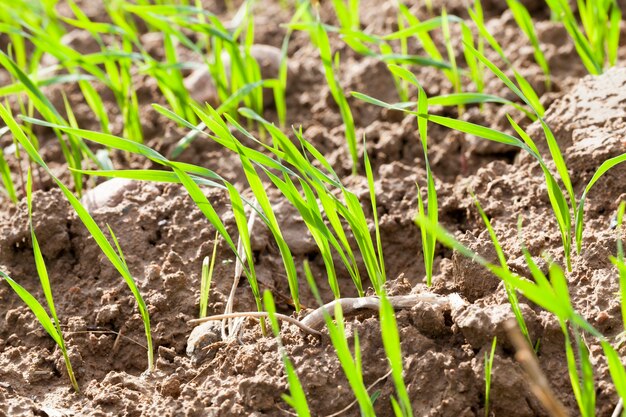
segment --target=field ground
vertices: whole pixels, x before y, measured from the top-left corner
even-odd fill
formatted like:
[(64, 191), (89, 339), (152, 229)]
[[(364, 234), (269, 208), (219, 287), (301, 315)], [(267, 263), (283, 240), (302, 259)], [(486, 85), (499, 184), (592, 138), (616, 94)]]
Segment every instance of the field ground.
[[(59, 349), (7, 284), (0, 285), (0, 416), (288, 416), (289, 407), (280, 396), (289, 389), (276, 339), (262, 335), (256, 319), (248, 319), (238, 339), (212, 343), (200, 359), (187, 356), (188, 321), (198, 317), (202, 260), (212, 254), (215, 230), (180, 185), (129, 181), (107, 200), (94, 203), (90, 210), (97, 223), (113, 228), (151, 316), (156, 370), (148, 376), (143, 324), (135, 299), (50, 178), (41, 170), (34, 170), (34, 228), (49, 272), (57, 308), (81, 393), (73, 393)], [(443, 246), (436, 246), (433, 287), (426, 289), (420, 229), (414, 223), (417, 207), (416, 183), (426, 189), (426, 169), (415, 117), (349, 98), (359, 139), (364, 137), (373, 170), (389, 295), (431, 291), (443, 295), (457, 293), (468, 303), (461, 308), (442, 310), (423, 303), (397, 313), (407, 389), (415, 416), (475, 416), (484, 415), (484, 357), (496, 335), (498, 339), (492, 374), (490, 409), (495, 416), (545, 416), (546, 411), (532, 393), (503, 327), (512, 314), (503, 283), (481, 266)], [(439, 198), (439, 223), (470, 248), (495, 263), (496, 253), (469, 190), (473, 191), (493, 224), (512, 271), (529, 277), (517, 231), (518, 215), (523, 217), (522, 239), (545, 273), (547, 268), (542, 252), (564, 264), (562, 243), (539, 164), (517, 148), (429, 124), (429, 157)], [(536, 30), (551, 71), (552, 89), (546, 92), (544, 75), (534, 61), (532, 48), (501, 1), (484, 1), (486, 25), (495, 34), (509, 60), (534, 87), (547, 110), (545, 116), (566, 159), (576, 196), (580, 194), (602, 161), (626, 152), (626, 71), (623, 60), (600, 76), (589, 76), (563, 26), (551, 21), (543, 1), (525, 2), (536, 22)], [(609, 257), (616, 254), (616, 235), (612, 223), (619, 203), (626, 198), (626, 166), (617, 166), (600, 180), (587, 198), (582, 253), (573, 257), (568, 282), (574, 308), (609, 339), (622, 332), (618, 274)], [(305, 137), (327, 157), (345, 185), (361, 199), (369, 218), (371, 211), (367, 179), (363, 170), (352, 176), (342, 119), (325, 80), (318, 53), (307, 32), (295, 31), (288, 48), (287, 125), (302, 126)], [(320, 340), (286, 323), (282, 325), (282, 341), (296, 369), (314, 416), (330, 415), (352, 404), (354, 397), (326, 332)], [(562, 329), (553, 315), (521, 296), (521, 309), (533, 341), (540, 340), (537, 356), (554, 392), (573, 416), (579, 413), (569, 379)], [(14, 205), (5, 198), (0, 206), (0, 268), (42, 300), (32, 249), (26, 200)], [(332, 299), (323, 260), (298, 213), (275, 188), (269, 189), (271, 203), (298, 269), (303, 307), (314, 308), (317, 304), (306, 283), (301, 265), (308, 260), (325, 302)], [(374, 404), (378, 416), (393, 416), (389, 400), (395, 393), (383, 345), (376, 311), (349, 317), (346, 323), (350, 344), (358, 331), (365, 385), (380, 393)], [(331, 33), (332, 50), (341, 52), (341, 84), (345, 91), (357, 91), (390, 103), (399, 101), (393, 79), (383, 62), (357, 54)], [(168, 104), (151, 77), (134, 74), (145, 144), (166, 156), (188, 131), (153, 110), (151, 103)], [(260, 290), (271, 289), (280, 313), (295, 313), (280, 253), (269, 231), (258, 221), (250, 236)], [(178, 159), (213, 169), (243, 191), (248, 186), (237, 154), (210, 140), (199, 137)], [(255, 43), (281, 47), (292, 9), (264, 0), (255, 5)], [(209, 314), (223, 313), (236, 267), (231, 249), (221, 240), (210, 295)], [(618, 401), (600, 345), (590, 338), (588, 343), (595, 374), (598, 416), (610, 416)], [(395, 1), (361, 1), (361, 25), (371, 34), (397, 31)], [(57, 108), (63, 108), (62, 91), (68, 96), (80, 128), (98, 130), (99, 125), (75, 84), (58, 84), (42, 89)], [(490, 103), (467, 107), (460, 119), (512, 133), (505, 114), (514, 108)], [(64, 183), (72, 180), (52, 129), (37, 128), (41, 156)], [(413, 71), (429, 97), (453, 92), (441, 69), (416, 66)], [(206, 188), (206, 194), (232, 235), (238, 234), (226, 191)], [(116, 169), (154, 168), (158, 165), (138, 155), (113, 150), (110, 157)], [(236, 291), (234, 311), (254, 311), (256, 303), (244, 278)], [(515, 98), (496, 76), (486, 74), (485, 92), (510, 99)], [(517, 113), (515, 117), (548, 155), (540, 126)], [(141, 42), (156, 58), (163, 58), (159, 33), (141, 33)], [(121, 135), (121, 120), (113, 95), (102, 94), (115, 133)], [(342, 297), (357, 296), (348, 272), (337, 268)], [(97, 2), (83, 1), (80, 6), (91, 19), (107, 16)], [(219, 2), (205, 2), (205, 7), (228, 21), (234, 12)], [(448, 1), (447, 12), (468, 18), (461, 2)], [(322, 2), (320, 12), (323, 21), (334, 21), (331, 2)], [(457, 107), (433, 106), (431, 113), (456, 117)], [(74, 49), (87, 52), (93, 47), (89, 37), (79, 37)], [(429, 17), (425, 6), (411, 8), (422, 19)], [(277, 122), (276, 112), (268, 105), (264, 117)], [(341, 415), (359, 416), (356, 404)], [(0, 84), (9, 84), (8, 73), (0, 71)], [(3, 148), (11, 144), (10, 134), (0, 138)], [(187, 50), (180, 52), (188, 60), (199, 59)], [(60, 13), (72, 14), (65, 4), (59, 4)], [(14, 157), (8, 161), (13, 169), (20, 163)], [(626, 57), (624, 45), (618, 57)]]

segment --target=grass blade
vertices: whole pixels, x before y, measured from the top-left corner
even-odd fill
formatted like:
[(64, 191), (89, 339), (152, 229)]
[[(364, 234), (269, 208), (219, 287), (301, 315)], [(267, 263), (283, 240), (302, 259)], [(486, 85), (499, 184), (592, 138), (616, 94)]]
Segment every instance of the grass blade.
[(550, 70), (546, 59), (541, 49), (531, 16), (525, 6), (518, 0), (507, 0), (507, 3), (518, 25), (529, 40), (533, 48), (535, 60), (542, 70), (546, 77), (545, 84), (547, 90), (550, 90), (551, 86)]
[[(491, 224), (491, 222), (482, 208), (478, 199), (472, 192), (473, 199), (481, 217), (487, 229), (501, 266), (504, 270), (509, 270), (506, 257), (495, 232)], [(505, 289), (511, 308), (521, 332), (528, 342), (531, 347), (532, 345), (532, 341), (530, 337), (526, 323), (522, 314), (517, 295), (514, 288), (507, 284), (505, 284)]]
[(201, 318), (206, 317), (207, 313), (210, 290), (214, 268), (216, 256), (217, 255), (218, 239), (219, 234), (216, 231), (211, 259), (210, 257), (205, 257), (203, 261), (201, 273), (200, 307), (199, 317)]
[(148, 351), (148, 369), (152, 372), (153, 366), (153, 358), (152, 341), (149, 317), (147, 307), (132, 276), (125, 265), (109, 242), (100, 228), (76, 196), (57, 178), (56, 178), (30, 142), (11, 114), (9, 109), (0, 104), (0, 116), (11, 130), (14, 136), (27, 153), (30, 158), (42, 167), (59, 187), (89, 232), (108, 259), (123, 277), (137, 302), (138, 306), (144, 325), (146, 335)]
[(493, 362), (497, 340), (494, 336), (492, 343), (491, 349), (489, 355), (485, 351), (484, 360), (485, 386), (484, 407), (485, 411), (484, 416), (489, 417), (490, 415), (489, 411), (490, 401), (491, 380), (492, 376)]
[(382, 295), (380, 302), (380, 322), (382, 337), (384, 348), (392, 370), (392, 374), (400, 406), (402, 412), (401, 416), (409, 417), (413, 416), (411, 404), (406, 388), (403, 377), (403, 371), (401, 347), (397, 324), (393, 307), (385, 295)]
[(306, 399), (306, 395), (303, 389), (294, 367), (283, 346), (280, 336), (280, 328), (275, 315), (276, 309), (272, 295), (268, 290), (265, 290), (263, 296), (265, 308), (268, 313), (269, 318), (273, 332), (278, 342), (279, 348), (287, 376), (290, 393), (289, 395), (283, 394), (283, 400), (293, 408), (299, 417), (309, 417), (311, 414)]
[(311, 31), (311, 36), (315, 41), (319, 49), (320, 57), (322, 61), (325, 73), (326, 80), (332, 95), (339, 108), (344, 124), (347, 143), (353, 164), (352, 172), (355, 174), (358, 166), (358, 160), (357, 143), (353, 116), (346, 98), (335, 74), (336, 63), (333, 62), (331, 48), (327, 33), (322, 24), (318, 22), (315, 32)]
[(621, 155), (611, 158), (603, 162), (596, 171), (584, 190), (579, 200), (575, 218), (575, 234), (576, 238), (577, 252), (580, 253), (582, 245), (582, 237), (584, 218), (584, 204), (587, 196), (594, 184), (607, 172), (613, 167), (626, 161), (626, 153)]

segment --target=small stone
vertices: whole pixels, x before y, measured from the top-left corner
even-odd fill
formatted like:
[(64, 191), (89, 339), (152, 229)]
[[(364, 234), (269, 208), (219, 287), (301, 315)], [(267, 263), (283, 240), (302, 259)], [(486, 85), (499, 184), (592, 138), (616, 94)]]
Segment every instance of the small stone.
[(596, 318), (596, 322), (599, 324), (601, 324), (605, 322), (610, 318), (609, 314), (605, 311), (601, 311), (597, 314)]
[[(63, 35), (60, 39), (61, 44), (70, 48), (82, 55), (94, 54), (95, 53), (100, 52), (101, 48), (95, 38), (87, 31), (78, 29), (75, 29)], [(57, 65), (59, 63), (58, 58), (47, 52), (42, 55), (42, 67)]]
[(112, 178), (87, 191), (81, 200), (82, 204), (86, 207), (88, 211), (92, 212), (101, 208), (110, 207), (114, 207), (121, 203), (126, 192), (130, 190), (135, 190), (138, 186), (139, 182), (128, 179), (120, 178)]
[[(189, 91), (191, 97), (200, 103), (206, 102), (215, 107), (219, 104), (217, 90), (207, 65), (203, 65), (191, 73), (184, 81), (185, 88)], [(262, 79), (271, 79), (278, 78), (281, 59), (281, 52), (278, 48), (268, 45), (263, 45), (259, 44), (251, 46), (250, 53), (259, 65)], [(230, 78), (231, 68), (230, 55), (223, 51), (221, 58), (227, 78)], [(271, 94), (264, 94), (264, 103), (268, 104), (273, 102), (273, 95), (270, 90), (266, 90)]]
[(97, 41), (88, 31), (76, 29), (67, 33), (60, 38), (60, 43), (71, 48), (82, 55), (93, 54), (101, 51), (101, 48)]
[(216, 351), (213, 347), (221, 342), (221, 321), (208, 321), (194, 328), (188, 338), (186, 352), (196, 366), (207, 360), (211, 360), (215, 357)]

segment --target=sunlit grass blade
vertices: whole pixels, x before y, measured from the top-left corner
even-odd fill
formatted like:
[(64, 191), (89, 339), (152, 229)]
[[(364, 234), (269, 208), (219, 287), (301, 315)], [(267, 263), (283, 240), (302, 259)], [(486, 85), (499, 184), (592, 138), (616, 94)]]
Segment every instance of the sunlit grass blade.
[(280, 126), (282, 127), (286, 126), (287, 114), (286, 96), (288, 72), (288, 49), (293, 30), (289, 25), (296, 23), (302, 19), (306, 19), (307, 13), (309, 9), (309, 4), (305, 2), (302, 2), (295, 11), (291, 19), (286, 33), (281, 46), (281, 58), (279, 67), (278, 82), (276, 87), (273, 88), (275, 105)]
[[(26, 185), (29, 226), (31, 234), (31, 238), (36, 268), (49, 311), (53, 321), (55, 331), (57, 335), (56, 341), (62, 353), (68, 374), (72, 385), (77, 393), (79, 389), (68, 354), (55, 306), (50, 282), (47, 270), (35, 232), (32, 217), (33, 208), (32, 199), (32, 176), (30, 168), (27, 175), (27, 187)], [(29, 305), (34, 312), (36, 311)], [(24, 301), (27, 301), (21, 296)]]
[[(482, 63), (479, 62), (474, 55), (464, 49), (463, 50), (464, 57), (469, 70), (470, 76), (475, 85), (477, 93), (482, 93), (484, 90), (484, 69)], [(462, 39), (463, 43), (471, 45), (475, 48), (472, 32), (468, 25), (463, 22), (461, 27), (462, 33)], [(482, 49), (482, 39), (479, 39), (479, 50)]]
[(125, 257), (122, 250), (116, 235), (115, 234), (113, 230), (108, 223), (106, 225), (110, 235), (112, 239), (115, 246), (115, 248), (123, 264), (128, 268)]
[(609, 31), (607, 37), (607, 48), (608, 62), (609, 66), (615, 66), (617, 62), (619, 45), (620, 39), (620, 23), (622, 19), (622, 13), (620, 7), (614, 5), (611, 9), (610, 22), (610, 26)]
[(488, 94), (480, 93), (462, 92), (464, 93), (456, 93), (431, 97), (428, 98), (428, 104), (430, 105), (453, 106), (461, 104), (471, 104), (496, 103), (513, 106), (518, 110), (526, 115), (530, 119), (534, 121), (538, 118), (535, 114), (519, 104), (498, 96)]
[[(474, 48), (473, 42), (463, 42), (466, 51), (477, 59), (480, 63), (488, 68), (501, 80), (523, 101), (536, 112), (538, 117), (542, 117), (545, 112), (545, 110), (536, 93), (528, 81), (514, 68), (497, 41), (489, 32), (486, 27), (482, 18), (477, 15), (475, 11), (469, 9), (470, 14), (481, 35), (500, 56), (505, 63), (510, 67), (514, 74), (519, 87), (514, 84), (496, 65), (487, 58), (483, 52)], [(480, 1), (476, 1), (477, 6)]]
[(351, 231), (355, 239), (375, 292), (380, 295), (383, 290), (383, 286), (386, 281), (384, 265), (380, 265), (379, 258), (376, 254), (376, 248), (370, 234), (367, 219), (357, 196), (345, 188), (342, 188), (345, 205), (337, 205), (338, 211), (348, 223)]
[[(14, 183), (11, 175), (11, 171), (9, 166), (4, 157), (4, 150), (0, 148), (0, 177), (4, 186), (4, 188), (8, 197), (11, 202), (16, 203), (18, 201)], [(6, 127), (0, 129), (0, 137), (10, 130)]]
[[(410, 26), (406, 28), (384, 36), (383, 40), (392, 40), (405, 39), (414, 36), (419, 36), (421, 34), (440, 28), (442, 19), (441, 17), (436, 17), (422, 22), (418, 20), (418, 18), (413, 15), (407, 6), (403, 4), (399, 4), (400, 11), (408, 22)], [(430, 41), (425, 41), (420, 37), (421, 44), (425, 44), (424, 49), (432, 56), (437, 56), (438, 53), (441, 58), (440, 51), (434, 52), (435, 49), (431, 49), (434, 43), (428, 34)]]
[(358, 165), (358, 161), (357, 142), (353, 117), (347, 100), (335, 74), (338, 60), (338, 55), (335, 56), (336, 60), (333, 60), (331, 48), (328, 36), (322, 24), (318, 22), (316, 26), (315, 31), (311, 30), (311, 36), (317, 44), (325, 73), (326, 80), (332, 95), (339, 108), (344, 124), (346, 140), (353, 164), (352, 172), (356, 173)]
[[(233, 213), (239, 234), (239, 242), (244, 252), (248, 267), (246, 273), (259, 312), (262, 308), (261, 301), (261, 295), (254, 266), (254, 254), (251, 245), (250, 232), (249, 228), (251, 227), (246, 216), (243, 201), (239, 192), (232, 184), (226, 182)], [(251, 209), (256, 210), (254, 204)], [(240, 252), (239, 257), (243, 256)], [(243, 264), (239, 267), (243, 268)]]
[(626, 207), (626, 202), (622, 201), (618, 207), (616, 219), (617, 221), (616, 229), (618, 234), (617, 239), (617, 256), (611, 260), (617, 267), (619, 276), (620, 296), (620, 306), (623, 324), (626, 331), (626, 264), (624, 252), (624, 246), (622, 237), (623, 235), (623, 219)]
[(66, 351), (63, 338), (52, 319), (48, 314), (43, 306), (28, 291), (15, 281), (8, 276), (4, 272), (0, 271), (0, 277), (4, 279), (11, 287), (14, 291), (31, 310), (41, 325), (52, 338), (62, 351), (73, 388), (78, 392), (79, 388), (74, 376)]
[(615, 349), (607, 342), (603, 341), (601, 343), (608, 365), (610, 374), (615, 386), (615, 388), (622, 401), (626, 400), (626, 371), (619, 355)]
[(200, 310), (199, 317), (201, 318), (206, 317), (207, 313), (210, 291), (213, 274), (217, 252), (219, 234), (216, 231), (213, 247), (212, 255), (210, 260), (208, 256), (204, 258), (202, 265), (201, 274), (200, 305)]
[(133, 278), (128, 269), (93, 218), (75, 195), (56, 177), (43, 160), (26, 136), (11, 114), (9, 109), (0, 104), (0, 117), (10, 129), (14, 136), (32, 160), (41, 166), (51, 177), (61, 190), (87, 229), (103, 252), (124, 279), (137, 302), (138, 306), (144, 325), (146, 335), (148, 352), (148, 368), (151, 372), (153, 368), (153, 353), (149, 314), (145, 303)]
[[(533, 121), (537, 119), (537, 115), (533, 112), (517, 103), (511, 101), (497, 96), (481, 93), (464, 92), (460, 93), (454, 93), (430, 97), (428, 99), (428, 104), (432, 106), (454, 106), (470, 104), (496, 103), (509, 105), (514, 107), (518, 110), (526, 115), (529, 119)], [(410, 109), (415, 108), (415, 102), (387, 103), (362, 93), (352, 91), (351, 95), (359, 100), (385, 108), (393, 110), (402, 111), (411, 114), (417, 115), (418, 113)]]
[(373, 220), (374, 220), (375, 237), (376, 241), (376, 247), (378, 255), (378, 261), (379, 267), (383, 276), (386, 276), (382, 244), (378, 216), (376, 198), (375, 187), (372, 169), (366, 148), (364, 143), (364, 163), (369, 192), (371, 203)]
[(110, 133), (110, 121), (104, 104), (102, 99), (95, 89), (92, 84), (86, 81), (80, 81), (79, 86), (84, 97), (89, 106), (97, 117), (100, 122), (102, 132), (106, 133)]
[(596, 413), (596, 395), (594, 379), (593, 366), (591, 362), (589, 349), (586, 343), (582, 337), (576, 334), (581, 367), (582, 385), (584, 390), (583, 397), (583, 407), (587, 410), (586, 414), (593, 417)]
[[(56, 75), (47, 77), (43, 70), (38, 75), (38, 79), (33, 81), (34, 85), (40, 88), (49, 86), (66, 84), (87, 82), (95, 80), (95, 77), (87, 74), (68, 74)], [(0, 96), (8, 96), (24, 92), (27, 90), (26, 86), (19, 81), (0, 87)]]
[(283, 394), (282, 397), (284, 401), (294, 409), (299, 417), (309, 417), (311, 414), (307, 403), (306, 396), (293, 364), (289, 358), (282, 344), (280, 336), (280, 328), (275, 315), (276, 309), (272, 295), (268, 290), (265, 290), (263, 296), (265, 309), (268, 313), (269, 318), (273, 332), (278, 342), (280, 352), (287, 376), (287, 380), (289, 387), (290, 395)]
[(385, 108), (393, 110), (402, 111), (413, 114), (416, 114), (416, 112), (408, 110), (407, 109), (415, 106), (415, 102), (393, 103), (387, 103), (367, 95), (363, 93), (353, 91), (351, 94), (354, 97), (365, 102)]
[[(333, 258), (331, 251), (331, 245), (335, 248), (354, 281), (355, 277), (354, 266), (348, 260), (343, 249), (324, 221), (322, 213), (319, 206), (319, 202), (312, 188), (304, 181), (300, 179), (300, 185), (304, 191), (309, 212), (311, 214), (313, 222), (307, 224), (310, 232), (319, 247), (325, 266), (328, 276), (329, 285), (336, 299), (340, 298), (340, 289)], [(305, 217), (306, 210), (303, 208), (299, 210), (303, 217)], [(293, 190), (296, 191), (296, 187), (292, 184)], [(286, 180), (289, 178), (285, 175)]]
[(243, 153), (239, 153), (243, 169), (249, 184), (263, 212), (267, 218), (267, 224), (278, 245), (283, 262), (286, 269), (290, 291), (296, 312), (300, 310), (299, 293), (297, 275), (296, 270), (291, 251), (284, 238), (280, 228), (272, 206), (258, 174), (251, 162)]
[[(324, 309), (324, 317), (328, 330), (330, 338), (345, 375), (359, 405), (361, 411), (361, 415), (365, 417), (375, 417), (372, 398), (370, 397), (364, 384), (361, 366), (360, 351), (358, 340), (358, 333), (354, 332), (354, 357), (352, 356), (345, 330), (345, 324), (340, 304), (336, 303), (334, 313), (334, 321), (329, 312)], [(311, 291), (318, 304), (323, 304), (315, 279), (312, 274), (308, 262), (304, 261), (304, 267), (305, 275)]]
[(383, 343), (386, 355), (391, 367), (396, 392), (401, 410), (402, 416), (409, 417), (413, 416), (411, 402), (404, 382), (401, 346), (397, 323), (395, 317), (395, 313), (393, 307), (387, 298), (383, 293), (380, 303), (380, 323)]
[(511, 125), (538, 160), (545, 177), (547, 190), (549, 198), (560, 232), (566, 259), (568, 270), (571, 270), (571, 225), (570, 208), (560, 187), (553, 175), (543, 161), (539, 156), (539, 152), (534, 142), (526, 132), (507, 114), (508, 121)]
[(359, 0), (332, 0), (332, 4), (335, 10), (335, 12), (342, 28), (349, 28), (353, 30), (359, 30), (360, 26), (359, 17)]
[[(80, 170), (83, 174), (108, 178), (123, 178), (142, 181), (146, 181), (166, 183), (180, 183), (180, 179), (174, 172), (161, 170)], [(226, 187), (220, 183), (193, 175), (191, 175), (192, 180), (200, 185), (210, 186), (215, 188), (226, 189)]]
[[(444, 43), (446, 48), (448, 59), (452, 67), (449, 72), (449, 78), (452, 84), (454, 92), (459, 93), (461, 92), (461, 77), (457, 66), (454, 47), (453, 47), (447, 14), (445, 6), (442, 11), (442, 30), (444, 39)], [(458, 105), (459, 114), (463, 112), (463, 105)]]
[(550, 70), (546, 59), (541, 49), (535, 28), (530, 14), (524, 5), (518, 0), (507, 0), (507, 3), (518, 25), (529, 40), (533, 48), (535, 60), (542, 70), (546, 78), (545, 83), (546, 89), (550, 90), (551, 86)]
[[(505, 254), (488, 217), (484, 211), (478, 199), (472, 192), (473, 199), (481, 217), (487, 229), (494, 248), (501, 266), (504, 269), (509, 270)], [(517, 295), (514, 288), (507, 284), (505, 284), (505, 289), (511, 308), (521, 332), (531, 346), (532, 346), (532, 341), (530, 337), (526, 323), (522, 314)]]
[(565, 322), (561, 321), (561, 326), (563, 334), (565, 338), (565, 348), (568, 373), (573, 393), (580, 410), (582, 416), (589, 417), (585, 412), (587, 407), (582, 406), (583, 400), (582, 396), (583, 394), (581, 389), (580, 380), (575, 353), (573, 348), (571, 339)]
[[(590, 417), (595, 416), (595, 392), (593, 376), (593, 370), (590, 363), (589, 352), (584, 340), (581, 337), (578, 331), (574, 328), (574, 341), (572, 341), (566, 323), (561, 320), (561, 325), (562, 331), (565, 337), (565, 348), (569, 375), (572, 388), (581, 416), (586, 417)], [(578, 348), (574, 351), (574, 344)], [(576, 356), (576, 351), (578, 352), (578, 359)]]
[(579, 200), (575, 220), (575, 229), (577, 252), (580, 253), (582, 246), (582, 238), (584, 218), (584, 205), (588, 194), (596, 182), (607, 172), (616, 165), (626, 161), (626, 153), (606, 160), (602, 163), (586, 186)]
[[(430, 166), (428, 154), (428, 146), (427, 119), (418, 114), (428, 114), (428, 103), (425, 91), (419, 83), (418, 86), (418, 101), (417, 105), (418, 117), (418, 129), (423, 150), (425, 163), (427, 174), (427, 193), (428, 215), (429, 220), (434, 224), (438, 224), (438, 207), (437, 194), (435, 186), (434, 177)], [(433, 266), (435, 256), (436, 236), (422, 229), (422, 240), (427, 279), (427, 285), (430, 286), (432, 282)], [(418, 188), (420, 214), (424, 214), (424, 205), (422, 199), (420, 190)]]
[(481, 0), (474, 0), (473, 4), (474, 8), (468, 8), (468, 12), (474, 24), (478, 30), (480, 37), (485, 40), (504, 61), (508, 63), (509, 62), (501, 46), (487, 28), (485, 23), (483, 9), (482, 5)]
[(539, 117), (543, 117), (545, 113), (545, 109), (543, 105), (540, 100), (539, 96), (534, 89), (528, 80), (521, 75), (517, 70), (513, 70), (514, 76), (519, 87), (522, 92), (530, 103), (531, 107), (536, 111)]
[(365, 417), (374, 417), (375, 413), (371, 399), (364, 384), (360, 360), (360, 347), (358, 333), (354, 332), (354, 358), (352, 355), (348, 342), (345, 329), (345, 324), (341, 305), (336, 303), (334, 313), (334, 323), (329, 314), (325, 314), (326, 323), (331, 341), (334, 347), (340, 363), (359, 405), (361, 411), (361, 415)]
[(485, 352), (484, 359), (485, 388), (484, 403), (484, 407), (485, 411), (484, 416), (489, 417), (490, 415), (489, 411), (490, 403), (490, 397), (492, 374), (494, 356), (497, 342), (497, 337), (494, 336), (491, 347), (490, 353)]
[(524, 149), (528, 148), (525, 144), (515, 137), (488, 127), (448, 117), (429, 114), (424, 114), (423, 117), (432, 122), (449, 128), (496, 142), (513, 146)]
[(550, 128), (544, 120), (541, 118), (539, 119), (549, 148), (550, 154), (555, 164), (558, 173), (570, 199), (571, 206), (575, 209), (576, 201), (567, 166), (553, 133)]
[[(83, 154), (81, 151), (81, 147), (82, 139), (71, 135), (67, 135), (69, 144), (68, 154), (67, 158), (69, 167), (77, 169), (76, 171), (71, 171), (74, 182), (75, 189), (79, 197), (82, 195), (83, 181), (82, 173), (78, 171), (82, 168)], [(68, 122), (72, 127), (76, 128), (79, 127), (70, 103), (65, 94), (63, 94), (63, 98)], [(90, 151), (90, 155), (95, 159), (95, 157)], [(87, 148), (84, 145), (83, 148)]]

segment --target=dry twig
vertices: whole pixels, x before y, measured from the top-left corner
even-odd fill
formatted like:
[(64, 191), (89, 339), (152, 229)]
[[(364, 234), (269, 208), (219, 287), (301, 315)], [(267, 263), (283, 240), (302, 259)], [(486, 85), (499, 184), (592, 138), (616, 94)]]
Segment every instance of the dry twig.
[(543, 404), (550, 416), (555, 417), (569, 417), (569, 414), (563, 404), (558, 400), (553, 392), (545, 375), (541, 369), (537, 359), (534, 353), (521, 333), (514, 320), (510, 320), (506, 325), (508, 335), (516, 350), (516, 358), (523, 368), (527, 375), (529, 384), (532, 391), (539, 401)]
[[(231, 313), (211, 316), (198, 319), (190, 320), (188, 323), (192, 325), (200, 324), (209, 321), (213, 321), (237, 318), (253, 317), (258, 318), (265, 318), (270, 316), (267, 312), (234, 312), (236, 313)], [(320, 332), (312, 328), (292, 317), (277, 313), (274, 315), (279, 319), (294, 324), (304, 331), (317, 336), (321, 336)]]
[[(378, 310), (380, 306), (380, 298), (376, 296), (368, 296), (370, 297), (350, 298), (345, 298), (334, 300), (315, 310), (301, 320), (281, 314), (275, 314), (278, 319), (294, 324), (304, 331), (319, 337), (321, 334), (318, 330), (322, 328), (325, 322), (325, 315), (327, 314), (333, 317), (335, 306), (339, 303), (345, 315), (351, 314), (361, 310)], [(411, 308), (421, 302), (429, 304), (440, 309), (450, 308), (455, 309), (465, 304), (459, 295), (455, 294), (445, 295), (447, 296), (431, 293), (422, 293), (398, 296), (391, 296), (388, 298), (392, 306), (396, 309), (402, 309)], [(220, 320), (243, 317), (251, 317), (264, 318), (269, 316), (266, 312), (234, 312), (197, 319), (191, 320), (187, 323), (195, 325), (209, 321)]]

